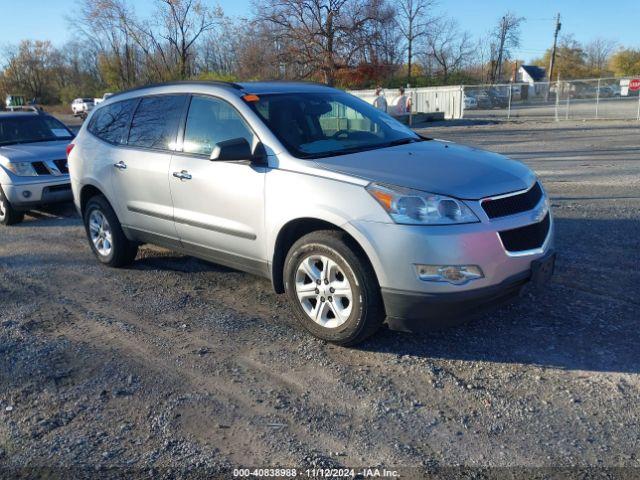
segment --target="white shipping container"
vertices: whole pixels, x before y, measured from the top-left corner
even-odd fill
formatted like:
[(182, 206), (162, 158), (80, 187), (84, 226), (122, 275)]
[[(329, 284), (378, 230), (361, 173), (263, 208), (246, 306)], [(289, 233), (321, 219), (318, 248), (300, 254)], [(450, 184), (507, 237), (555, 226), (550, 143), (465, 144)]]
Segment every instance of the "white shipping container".
[[(444, 112), (445, 119), (457, 119), (462, 118), (463, 112), (463, 86), (442, 86), (440, 87), (430, 87), (412, 88), (406, 89), (405, 94), (411, 97), (413, 106), (412, 113), (425, 113)], [(375, 98), (375, 90), (353, 90), (348, 92), (371, 104)], [(397, 89), (384, 89), (385, 96), (389, 107), (391, 113), (394, 98), (397, 96)]]

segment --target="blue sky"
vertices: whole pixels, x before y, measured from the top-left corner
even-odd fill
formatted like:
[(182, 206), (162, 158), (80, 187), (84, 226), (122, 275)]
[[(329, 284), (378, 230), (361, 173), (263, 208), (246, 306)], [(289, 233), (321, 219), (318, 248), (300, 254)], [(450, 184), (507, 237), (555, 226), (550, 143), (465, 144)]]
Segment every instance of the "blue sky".
[[(522, 45), (516, 56), (527, 61), (541, 55), (551, 43), (556, 12), (561, 14), (563, 26), (562, 33), (572, 33), (578, 41), (586, 41), (598, 37), (612, 39), (623, 45), (640, 48), (640, 33), (637, 25), (640, 14), (640, 2), (636, 0), (618, 0), (607, 2), (600, 0), (530, 0), (519, 2), (511, 0), (440, 0), (437, 9), (457, 19), (463, 29), (470, 31), (477, 38), (486, 33), (502, 14), (509, 10), (527, 19), (522, 30)], [(51, 40), (56, 44), (61, 44), (72, 37), (72, 29), (65, 19), (67, 15), (72, 17), (77, 5), (76, 0), (0, 0), (0, 47), (26, 38)], [(246, 16), (251, 10), (250, 0), (219, 0), (220, 5), (228, 16)], [(152, 8), (153, 0), (134, 0), (138, 13), (148, 13)]]

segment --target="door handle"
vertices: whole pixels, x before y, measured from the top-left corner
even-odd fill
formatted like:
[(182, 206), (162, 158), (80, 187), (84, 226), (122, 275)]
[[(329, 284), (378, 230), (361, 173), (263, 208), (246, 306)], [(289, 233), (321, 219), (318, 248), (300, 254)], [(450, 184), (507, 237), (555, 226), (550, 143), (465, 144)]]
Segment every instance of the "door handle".
[(116, 168), (121, 169), (126, 169), (127, 167), (127, 166), (123, 161), (119, 161), (119, 162), (114, 164), (113, 166)]
[(193, 177), (185, 170), (180, 171), (182, 172), (173, 172), (173, 176), (182, 180), (189, 180)]

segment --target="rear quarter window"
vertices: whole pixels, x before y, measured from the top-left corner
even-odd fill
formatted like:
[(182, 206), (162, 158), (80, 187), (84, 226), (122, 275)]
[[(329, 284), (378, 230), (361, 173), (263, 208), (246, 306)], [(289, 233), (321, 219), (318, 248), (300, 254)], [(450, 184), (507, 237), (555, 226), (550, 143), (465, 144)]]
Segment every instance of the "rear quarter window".
[(130, 116), (138, 99), (133, 99), (112, 104), (101, 108), (96, 111), (89, 124), (88, 129), (92, 134), (109, 143), (116, 144), (120, 144), (124, 143), (126, 139)]

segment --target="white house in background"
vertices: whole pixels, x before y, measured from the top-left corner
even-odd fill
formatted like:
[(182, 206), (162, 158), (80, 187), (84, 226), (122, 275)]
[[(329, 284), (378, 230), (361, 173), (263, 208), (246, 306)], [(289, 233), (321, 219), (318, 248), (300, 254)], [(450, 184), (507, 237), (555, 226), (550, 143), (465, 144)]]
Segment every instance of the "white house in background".
[(521, 96), (523, 100), (529, 97), (546, 95), (549, 87), (546, 76), (546, 70), (542, 67), (531, 65), (521, 65), (517, 71), (516, 82), (524, 84), (522, 89)]
[(526, 83), (533, 87), (537, 82), (546, 82), (546, 70), (542, 67), (530, 65), (521, 65), (518, 70), (517, 75), (517, 83)]

